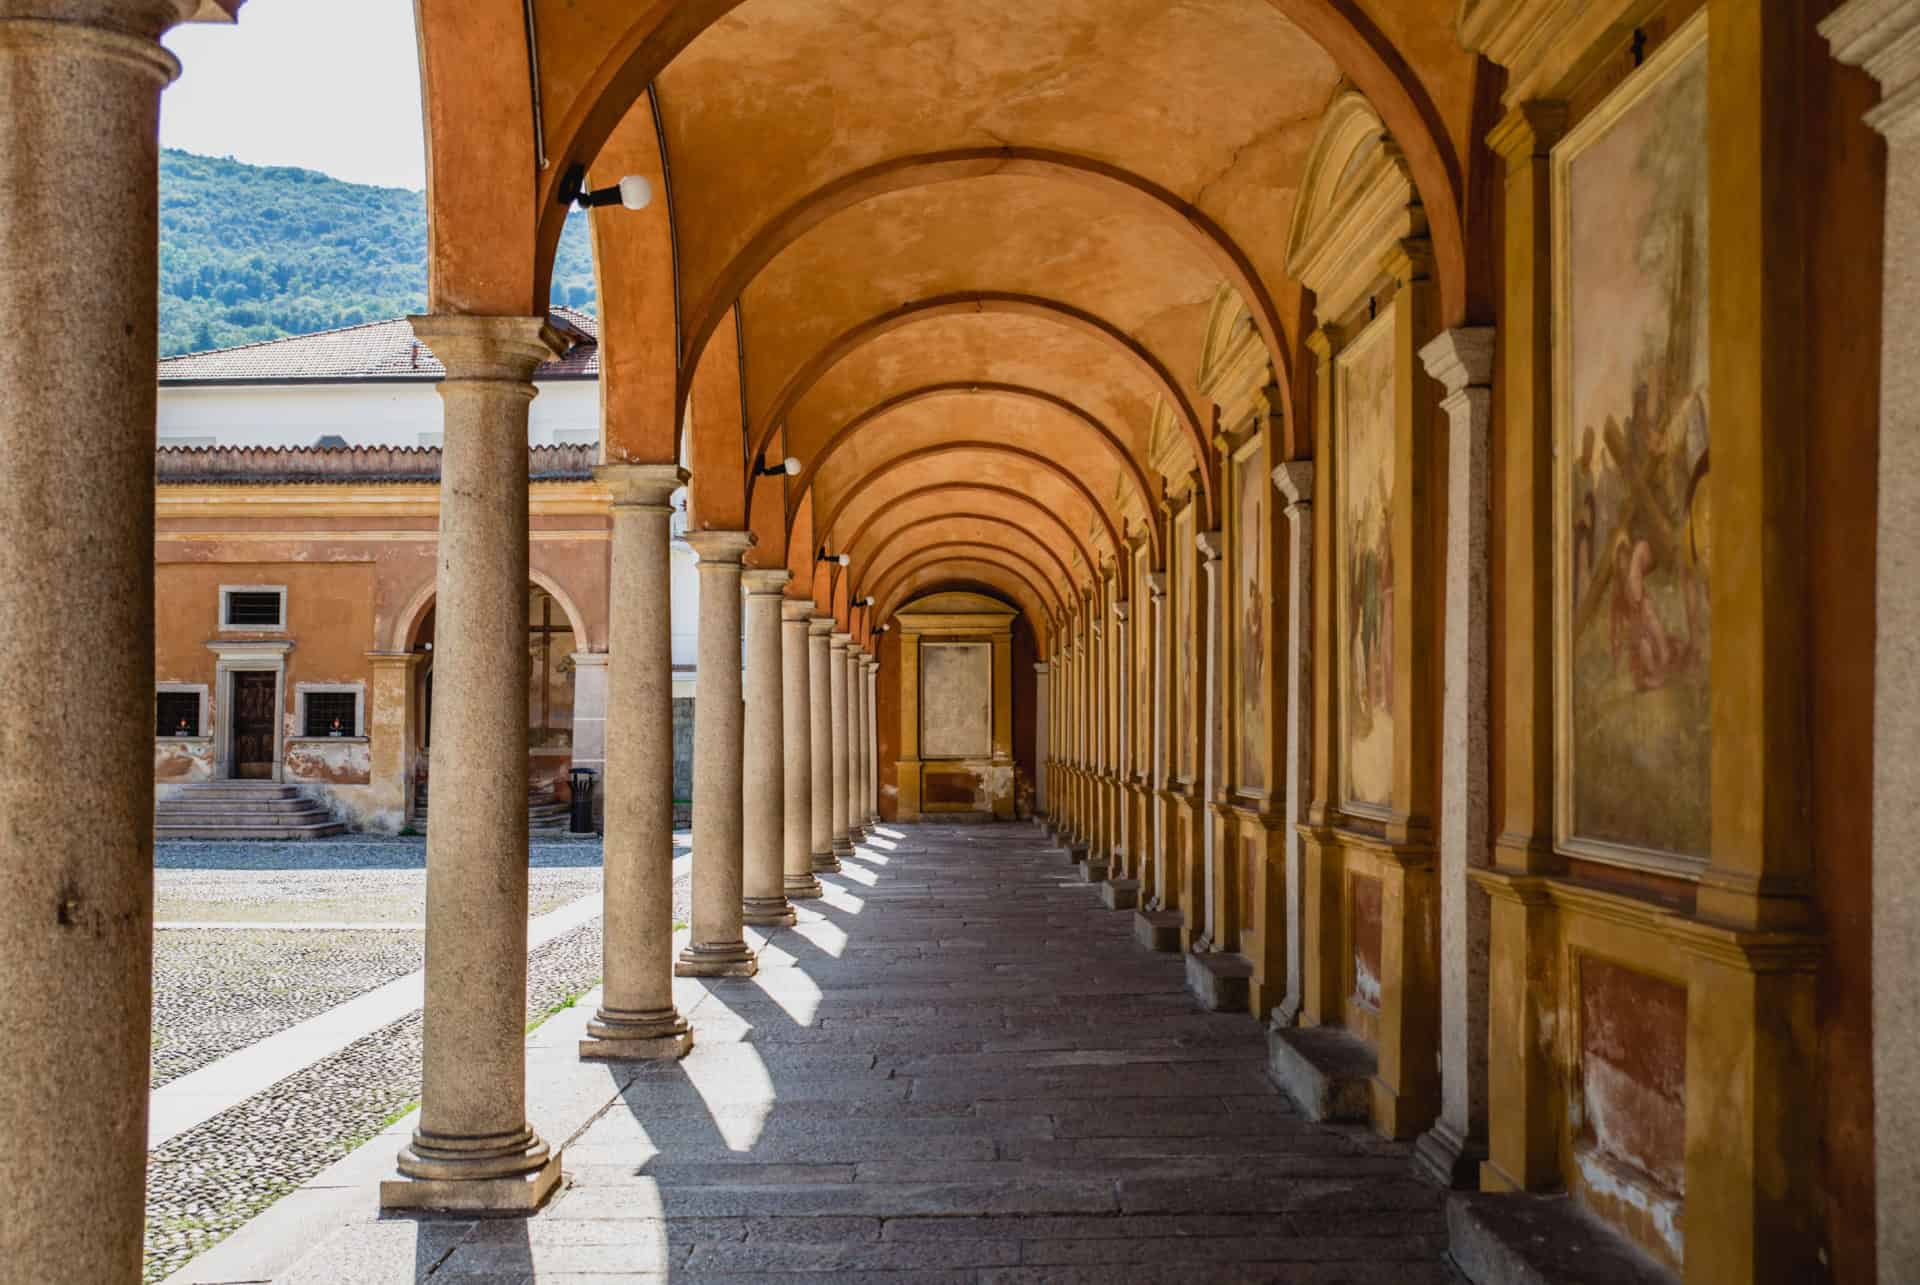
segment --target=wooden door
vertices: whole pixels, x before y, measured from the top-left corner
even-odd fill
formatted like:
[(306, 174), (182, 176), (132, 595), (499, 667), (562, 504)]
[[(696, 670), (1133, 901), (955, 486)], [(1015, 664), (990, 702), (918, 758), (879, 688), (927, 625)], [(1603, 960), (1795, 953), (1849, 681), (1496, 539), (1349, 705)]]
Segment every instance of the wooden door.
[(233, 775), (243, 779), (271, 779), (274, 765), (274, 725), (276, 697), (276, 674), (266, 671), (238, 671), (233, 674)]

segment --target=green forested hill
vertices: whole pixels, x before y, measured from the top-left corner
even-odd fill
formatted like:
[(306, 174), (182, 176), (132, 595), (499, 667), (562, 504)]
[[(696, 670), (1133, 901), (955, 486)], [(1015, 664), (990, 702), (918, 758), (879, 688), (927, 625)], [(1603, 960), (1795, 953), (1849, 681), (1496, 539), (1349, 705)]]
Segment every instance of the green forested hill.
[[(418, 312), (425, 307), (426, 230), (423, 193), (345, 183), (313, 171), (282, 167), (261, 167), (165, 149), (160, 160), (160, 344), (162, 356), (268, 339)], [(594, 308), (594, 285), (584, 216), (574, 215), (560, 244), (551, 299), (590, 311)]]

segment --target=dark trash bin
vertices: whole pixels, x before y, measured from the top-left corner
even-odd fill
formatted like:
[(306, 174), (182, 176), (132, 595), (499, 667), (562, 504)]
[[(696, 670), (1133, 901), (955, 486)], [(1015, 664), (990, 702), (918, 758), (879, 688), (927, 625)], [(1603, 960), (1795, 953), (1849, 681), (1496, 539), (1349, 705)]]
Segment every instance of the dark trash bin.
[(570, 770), (571, 807), (570, 834), (595, 834), (593, 796), (598, 772), (593, 768), (577, 767)]

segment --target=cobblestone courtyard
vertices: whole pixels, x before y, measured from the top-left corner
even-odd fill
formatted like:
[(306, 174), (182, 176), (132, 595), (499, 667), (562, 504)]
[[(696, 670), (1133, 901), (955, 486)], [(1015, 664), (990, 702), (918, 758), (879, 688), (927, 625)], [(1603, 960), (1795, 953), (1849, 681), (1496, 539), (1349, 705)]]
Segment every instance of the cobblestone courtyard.
[[(424, 948), (424, 841), (335, 841), (293, 843), (161, 843), (157, 849), (153, 1083), (155, 1091), (231, 1056), (421, 968)], [(159, 1281), (286, 1193), (371, 1137), (412, 1106), (420, 1087), (420, 1016), (416, 1008), (323, 1057), (284, 1065), (284, 1077), (155, 1146), (149, 1153), (146, 1279)], [(602, 963), (597, 901), (586, 921), (535, 947), (530, 956), (527, 1016), (532, 1025), (597, 983)], [(533, 846), (530, 861), (530, 913), (536, 917), (600, 894), (600, 844), (571, 840)], [(685, 875), (676, 882), (676, 919), (687, 917)]]

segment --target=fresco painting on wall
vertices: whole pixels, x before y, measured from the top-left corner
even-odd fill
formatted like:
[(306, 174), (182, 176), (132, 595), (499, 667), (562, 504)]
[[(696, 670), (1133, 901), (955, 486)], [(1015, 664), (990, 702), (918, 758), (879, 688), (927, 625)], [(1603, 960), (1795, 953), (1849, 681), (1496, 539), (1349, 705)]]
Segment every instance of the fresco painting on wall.
[(1262, 587), (1262, 505), (1268, 482), (1268, 472), (1262, 467), (1263, 449), (1256, 443), (1245, 457), (1235, 463), (1236, 489), (1236, 618), (1239, 623), (1239, 783), (1242, 788), (1259, 791), (1266, 787), (1263, 744), (1266, 729), (1265, 626), (1267, 603)]
[(1668, 41), (1636, 76), (1569, 135), (1555, 153), (1557, 376), (1556, 665), (1561, 843), (1592, 855), (1660, 866), (1703, 860), (1710, 847), (1711, 692), (1708, 349), (1707, 76), (1704, 20), (1697, 20)]
[(1343, 790), (1345, 802), (1378, 812), (1391, 804), (1394, 760), (1394, 575), (1392, 533), (1395, 504), (1395, 393), (1393, 308), (1390, 304), (1336, 358), (1339, 502), (1337, 506), (1339, 562), (1340, 708), (1344, 725)]
[[(1193, 687), (1194, 629), (1176, 628), (1172, 630), (1178, 652), (1175, 658), (1176, 718), (1175, 735), (1178, 748), (1178, 775), (1192, 781), (1195, 771), (1192, 730), (1194, 726)], [(1174, 622), (1195, 621), (1195, 604), (1193, 590), (1196, 550), (1193, 506), (1189, 502), (1174, 518), (1174, 556), (1171, 561), (1176, 570)]]

